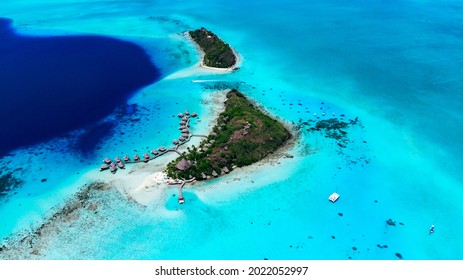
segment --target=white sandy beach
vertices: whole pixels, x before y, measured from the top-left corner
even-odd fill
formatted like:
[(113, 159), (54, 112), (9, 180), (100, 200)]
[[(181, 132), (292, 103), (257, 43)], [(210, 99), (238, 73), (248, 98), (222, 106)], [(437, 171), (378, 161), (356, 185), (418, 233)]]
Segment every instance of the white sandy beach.
[(191, 37), (188, 33), (184, 33), (182, 37), (187, 39), (186, 40), (192, 43), (197, 51), (198, 55), (198, 62), (191, 66), (180, 70), (172, 74), (164, 79), (174, 79), (183, 78), (195, 75), (195, 76), (215, 74), (227, 74), (232, 72), (241, 67), (242, 61), (243, 63), (243, 58), (240, 53), (236, 51), (233, 47), (230, 47), (236, 58), (236, 63), (232, 66), (228, 68), (220, 68), (210, 67), (203, 64), (205, 54), (203, 50), (199, 46)]

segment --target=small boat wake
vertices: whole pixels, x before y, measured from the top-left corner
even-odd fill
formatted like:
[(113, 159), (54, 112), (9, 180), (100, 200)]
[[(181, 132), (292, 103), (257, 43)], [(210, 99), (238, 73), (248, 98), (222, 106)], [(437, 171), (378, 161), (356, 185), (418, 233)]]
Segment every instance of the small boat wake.
[(224, 82), (221, 80), (192, 80), (193, 83), (201, 83), (216, 82)]

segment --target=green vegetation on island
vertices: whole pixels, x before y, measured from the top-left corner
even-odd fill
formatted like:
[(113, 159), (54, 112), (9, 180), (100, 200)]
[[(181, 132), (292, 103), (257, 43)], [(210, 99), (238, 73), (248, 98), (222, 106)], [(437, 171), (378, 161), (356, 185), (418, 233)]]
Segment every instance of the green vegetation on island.
[(236, 167), (240, 167), (252, 164), (262, 159), (283, 145), (291, 136), (290, 132), (281, 123), (265, 114), (248, 101), (243, 94), (235, 90), (231, 90), (227, 95), (227, 99), (225, 102), (225, 110), (220, 114), (216, 124), (211, 133), (206, 139), (202, 141), (199, 147), (192, 146), (177, 159), (169, 163), (166, 170), (169, 177), (176, 179), (182, 179), (186, 180), (190, 179), (203, 180), (209, 177), (216, 177), (223, 173), (227, 173)]
[(205, 53), (203, 60), (203, 64), (206, 66), (218, 68), (229, 68), (235, 65), (237, 59), (235, 55), (229, 45), (224, 42), (214, 34), (204, 28), (203, 28), (188, 32), (191, 37), (199, 46)]

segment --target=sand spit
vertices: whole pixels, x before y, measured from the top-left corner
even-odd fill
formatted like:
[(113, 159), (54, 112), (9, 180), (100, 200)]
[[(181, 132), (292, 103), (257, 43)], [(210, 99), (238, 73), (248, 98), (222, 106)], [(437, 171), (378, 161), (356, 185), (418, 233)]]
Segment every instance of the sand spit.
[(236, 63), (232, 67), (226, 68), (220, 68), (210, 67), (203, 64), (203, 60), (205, 55), (204, 51), (200, 47), (190, 36), (187, 32), (182, 35), (186, 40), (191, 41), (195, 47), (199, 56), (198, 62), (190, 67), (185, 68), (174, 73), (164, 79), (176, 79), (188, 77), (193, 76), (207, 75), (214, 74), (228, 74), (239, 69), (241, 66), (244, 60), (241, 54), (231, 47), (231, 49), (234, 54), (236, 58)]
[[(84, 230), (83, 224), (86, 230), (93, 231), (97, 230), (104, 224), (107, 219), (103, 213), (107, 210), (101, 210), (108, 207), (108, 201), (120, 199), (123, 202), (119, 194), (106, 183), (98, 181), (86, 185), (69, 200), (38, 228), (32, 231), (24, 232), (6, 240), (4, 245), (0, 248), (0, 259), (46, 259), (63, 258), (68, 259), (79, 258), (78, 253), (65, 252), (68, 244), (79, 242), (80, 235), (79, 231)], [(58, 246), (64, 247), (57, 251), (63, 252), (63, 256), (59, 257), (48, 256), (47, 253), (51, 248), (55, 248)], [(136, 204), (131, 203), (136, 207)]]

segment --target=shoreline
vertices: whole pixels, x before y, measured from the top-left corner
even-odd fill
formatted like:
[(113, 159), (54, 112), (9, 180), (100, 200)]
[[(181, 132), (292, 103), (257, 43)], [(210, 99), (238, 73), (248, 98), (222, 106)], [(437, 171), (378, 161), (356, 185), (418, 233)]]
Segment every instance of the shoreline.
[(194, 64), (188, 67), (179, 70), (175, 72), (164, 78), (168, 80), (171, 79), (178, 79), (193, 76), (207, 75), (214, 74), (220, 74), (220, 75), (232, 73), (240, 68), (242, 64), (244, 59), (234, 48), (230, 47), (232, 51), (236, 58), (236, 61), (234, 65), (228, 68), (220, 68), (210, 67), (203, 64), (203, 60), (205, 53), (189, 34), (188, 32), (183, 32), (180, 36), (184, 38), (188, 42), (192, 43), (196, 51), (199, 55), (199, 60)]
[(204, 61), (205, 52), (202, 49), (191, 36), (188, 32), (185, 32), (184, 35), (190, 41), (194, 44), (197, 50), (200, 55), (200, 59), (198, 63), (194, 65), (198, 65), (202, 68), (214, 71), (218, 71), (221, 73), (229, 73), (237, 70), (241, 67), (242, 61), (243, 60), (241, 56), (234, 48), (230, 46), (230, 48), (235, 56), (236, 60), (235, 64), (227, 68), (220, 68), (208, 66), (204, 65), (203, 61)]
[[(126, 174), (111, 174), (110, 185), (118, 189), (121, 194), (129, 199), (133, 200), (137, 203), (145, 206), (153, 204), (156, 201), (161, 204), (166, 193), (169, 188), (177, 188), (177, 184), (170, 185), (166, 183), (167, 176), (164, 172), (167, 167), (167, 164), (179, 156), (175, 152), (151, 162), (135, 166)], [(224, 102), (226, 98), (226, 91), (217, 91), (212, 94), (212, 98), (206, 98), (201, 102), (209, 106), (207, 114), (208, 123), (205, 127), (207, 131), (196, 130), (194, 134), (200, 134), (209, 135), (217, 120), (219, 115), (224, 109)], [(188, 147), (199, 145), (201, 139), (196, 137), (189, 141), (188, 145), (184, 145), (179, 148), (180, 153), (187, 151)]]

